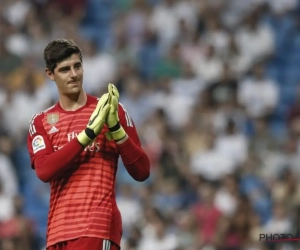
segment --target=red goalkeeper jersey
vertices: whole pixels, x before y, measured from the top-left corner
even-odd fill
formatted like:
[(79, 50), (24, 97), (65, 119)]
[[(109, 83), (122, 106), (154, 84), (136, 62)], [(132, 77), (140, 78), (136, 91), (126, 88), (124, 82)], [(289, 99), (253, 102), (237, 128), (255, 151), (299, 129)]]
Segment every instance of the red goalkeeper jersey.
[[(109, 239), (120, 245), (122, 230), (121, 216), (116, 204), (114, 189), (118, 158), (121, 150), (118, 145), (107, 137), (108, 128), (105, 126), (100, 134), (93, 143), (88, 146), (83, 150), (76, 137), (81, 131), (85, 129), (91, 114), (95, 108), (97, 103), (97, 97), (87, 96), (87, 103), (82, 107), (75, 111), (66, 111), (62, 109), (59, 103), (33, 117), (30, 124), (27, 142), (31, 160), (32, 167), (37, 169), (38, 159), (43, 159), (50, 155), (55, 156), (38, 168), (46, 173), (50, 171), (54, 164), (58, 165), (71, 155), (74, 150), (81, 149), (77, 155), (70, 161), (64, 167), (60, 173), (49, 179), (51, 188), (50, 203), (50, 208), (48, 218), (47, 241), (47, 247), (60, 242), (82, 237), (95, 237), (105, 239)], [(131, 142), (139, 147), (141, 152), (139, 157), (145, 157), (143, 150), (140, 147), (140, 142), (136, 130), (132, 121), (125, 109), (119, 103), (119, 113), (120, 123), (128, 134)], [(133, 156), (132, 160), (123, 161), (125, 166), (128, 170), (132, 167), (130, 162), (138, 156)], [(63, 156), (59, 156), (58, 150), (62, 153), (67, 147), (76, 147), (71, 151), (66, 151)], [(133, 176), (134, 172), (139, 170), (135, 169), (129, 173)], [(147, 166), (138, 166), (142, 169), (147, 169)], [(72, 146), (71, 143), (77, 143)]]

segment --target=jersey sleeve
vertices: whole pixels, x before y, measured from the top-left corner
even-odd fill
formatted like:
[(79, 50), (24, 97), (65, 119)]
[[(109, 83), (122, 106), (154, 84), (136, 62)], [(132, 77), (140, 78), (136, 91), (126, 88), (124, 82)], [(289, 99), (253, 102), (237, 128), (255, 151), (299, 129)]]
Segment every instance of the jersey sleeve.
[(128, 136), (127, 140), (121, 144), (117, 144), (117, 148), (126, 169), (129, 174), (137, 181), (145, 181), (149, 177), (150, 173), (150, 162), (148, 157), (145, 152), (142, 148), (135, 126), (133, 122), (125, 108), (122, 104), (119, 104), (118, 111), (121, 126), (123, 127), (126, 132)]
[(27, 143), (28, 151), (30, 156), (31, 164), (32, 168), (34, 168), (34, 163), (35, 159), (42, 155), (46, 155), (50, 154), (54, 152), (53, 147), (43, 126), (42, 120), (43, 118), (43, 113), (41, 113), (41, 114), (33, 116), (30, 122), (27, 137)]
[(27, 137), (27, 144), (30, 157), (31, 161), (32, 168), (34, 168), (39, 179), (45, 182), (49, 182), (57, 178), (60, 178), (63, 173), (74, 166), (71, 164), (74, 160), (84, 149), (78, 141), (76, 137), (68, 143), (62, 149), (55, 151), (51, 142), (47, 135), (42, 122), (43, 114), (36, 116), (31, 120)]
[(141, 147), (141, 145), (139, 137), (137, 133), (136, 128), (133, 121), (124, 106), (120, 103), (119, 104), (118, 109), (118, 113), (120, 121), (121, 126), (123, 127), (127, 134), (135, 144)]

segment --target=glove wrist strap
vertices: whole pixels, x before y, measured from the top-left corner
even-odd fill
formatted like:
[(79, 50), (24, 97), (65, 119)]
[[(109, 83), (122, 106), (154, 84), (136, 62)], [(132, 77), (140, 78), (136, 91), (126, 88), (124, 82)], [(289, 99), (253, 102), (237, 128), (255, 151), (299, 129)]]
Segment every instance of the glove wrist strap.
[(109, 129), (112, 137), (116, 142), (123, 140), (126, 136), (126, 133), (124, 129), (119, 123), (119, 122), (112, 128), (114, 129), (112, 132), (111, 128)]
[(88, 137), (92, 140), (96, 138), (97, 135), (96, 135), (92, 129), (88, 128), (87, 129), (86, 127), (85, 132), (87, 136)]
[(120, 123), (118, 122), (117, 121), (116, 125), (112, 126), (114, 127), (108, 128), (110, 132), (114, 132), (118, 131), (121, 127)]

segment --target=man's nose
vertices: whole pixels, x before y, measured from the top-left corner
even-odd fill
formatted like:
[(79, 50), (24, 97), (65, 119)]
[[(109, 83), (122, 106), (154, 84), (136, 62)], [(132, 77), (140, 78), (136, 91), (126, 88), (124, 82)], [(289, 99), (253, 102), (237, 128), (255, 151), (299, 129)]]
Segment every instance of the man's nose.
[(77, 71), (73, 68), (71, 68), (71, 75), (72, 77), (76, 77), (77, 75)]

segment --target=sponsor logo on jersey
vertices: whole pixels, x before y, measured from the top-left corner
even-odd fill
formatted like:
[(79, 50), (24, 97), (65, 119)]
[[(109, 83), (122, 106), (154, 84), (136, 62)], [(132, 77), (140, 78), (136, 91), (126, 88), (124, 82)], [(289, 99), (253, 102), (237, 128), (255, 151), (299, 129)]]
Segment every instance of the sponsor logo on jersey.
[(48, 114), (47, 117), (47, 122), (52, 125), (56, 124), (59, 120), (59, 114), (57, 113), (51, 113), (53, 114)]
[[(99, 152), (100, 150), (100, 144), (101, 146), (100, 142), (94, 141), (92, 143), (85, 147), (84, 151), (93, 152)], [(76, 132), (72, 132), (67, 134), (67, 138), (68, 142), (69, 142), (76, 137), (77, 137), (78, 134)], [(61, 148), (57, 147), (58, 150)]]
[(34, 137), (32, 141), (32, 145), (33, 151), (34, 154), (39, 151), (46, 148), (46, 147), (43, 137), (40, 135), (38, 135)]

